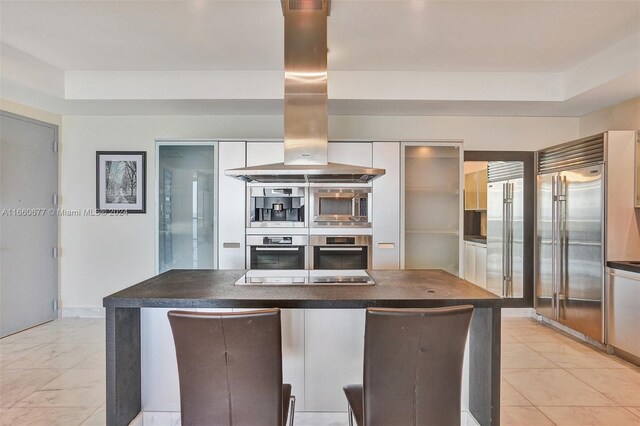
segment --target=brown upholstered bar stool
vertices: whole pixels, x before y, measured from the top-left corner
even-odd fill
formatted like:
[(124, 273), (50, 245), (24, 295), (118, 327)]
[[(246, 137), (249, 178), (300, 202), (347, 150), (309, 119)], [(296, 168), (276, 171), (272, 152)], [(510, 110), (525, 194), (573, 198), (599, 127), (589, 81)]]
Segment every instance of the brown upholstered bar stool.
[(294, 424), (295, 398), (291, 394), (291, 385), (283, 383), (282, 372), (281, 325), (279, 308), (266, 310), (234, 313), (202, 313), (178, 311), (167, 312), (175, 343), (179, 376), (182, 426), (189, 426), (262, 426), (285, 425), (291, 400), (290, 426)]
[(348, 401), (350, 426), (354, 417), (358, 426), (447, 425), (460, 425), (462, 371), (465, 346), (473, 309), (470, 305), (456, 307), (425, 309), (368, 309), (366, 315), (363, 385), (348, 385), (343, 388)]

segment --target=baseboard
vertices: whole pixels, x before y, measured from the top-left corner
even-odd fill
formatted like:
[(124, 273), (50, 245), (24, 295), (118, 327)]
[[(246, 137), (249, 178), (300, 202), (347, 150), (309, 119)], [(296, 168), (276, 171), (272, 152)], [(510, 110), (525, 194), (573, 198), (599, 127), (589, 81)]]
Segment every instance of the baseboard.
[(104, 308), (100, 307), (84, 307), (77, 307), (75, 308), (62, 308), (58, 310), (58, 318), (105, 318), (105, 312)]
[(539, 321), (565, 333), (579, 340), (583, 341), (604, 351), (607, 350), (606, 346), (600, 342), (582, 333), (572, 329), (558, 322), (542, 316), (538, 315), (536, 317), (538, 321)]
[(515, 317), (522, 318), (535, 318), (535, 310), (532, 308), (501, 308), (501, 314), (503, 318)]
[[(295, 426), (348, 426), (348, 420), (346, 412), (295, 412)], [(143, 411), (129, 426), (174, 426), (180, 424), (180, 412), (155, 412)], [(461, 416), (461, 426), (480, 426), (472, 414), (467, 411), (462, 411)]]

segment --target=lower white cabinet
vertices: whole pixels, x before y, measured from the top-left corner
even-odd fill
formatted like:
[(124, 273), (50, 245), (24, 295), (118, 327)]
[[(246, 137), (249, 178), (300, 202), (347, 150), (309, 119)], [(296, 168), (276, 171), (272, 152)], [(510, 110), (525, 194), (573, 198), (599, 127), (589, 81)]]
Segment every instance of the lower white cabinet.
[(471, 282), (475, 283), (476, 271), (476, 254), (475, 245), (465, 240), (464, 245), (464, 279)]
[(477, 243), (468, 241), (464, 241), (465, 271), (464, 276), (465, 280), (469, 281), (483, 288), (486, 288), (486, 263), (487, 251), (486, 244)]
[(616, 269), (609, 269), (608, 284), (608, 345), (626, 352), (636, 357), (640, 358), (640, 274)]
[(355, 384), (362, 383), (363, 375), (364, 330), (365, 326), (365, 309), (306, 309), (305, 314), (305, 411), (320, 412), (332, 412), (345, 411), (347, 404), (342, 388), (345, 384)]
[[(167, 316), (167, 312), (172, 309), (156, 308), (142, 308), (141, 313), (141, 359), (142, 381), (142, 411), (149, 412), (180, 412), (180, 397), (177, 364), (172, 332)], [(301, 309), (281, 309), (281, 318), (282, 352), (283, 360), (283, 381), (292, 385), (293, 394), (296, 395), (296, 410), (305, 411), (305, 326), (305, 311)], [(178, 310), (204, 312), (235, 312), (255, 309), (226, 309), (222, 308), (202, 309), (186, 309), (182, 308)]]

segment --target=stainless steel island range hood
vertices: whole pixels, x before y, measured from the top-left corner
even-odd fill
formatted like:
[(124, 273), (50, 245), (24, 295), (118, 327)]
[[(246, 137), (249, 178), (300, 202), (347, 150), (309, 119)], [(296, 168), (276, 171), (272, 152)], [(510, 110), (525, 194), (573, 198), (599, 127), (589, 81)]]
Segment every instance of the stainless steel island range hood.
[(330, 0), (281, 0), (285, 24), (285, 84), (284, 107), (284, 146), (285, 154), (284, 163), (269, 164), (258, 166), (225, 170), (225, 174), (249, 182), (271, 183), (276, 182), (327, 182), (366, 183), (384, 174), (386, 170), (327, 162), (328, 146), (327, 77), (327, 20), (330, 10)]

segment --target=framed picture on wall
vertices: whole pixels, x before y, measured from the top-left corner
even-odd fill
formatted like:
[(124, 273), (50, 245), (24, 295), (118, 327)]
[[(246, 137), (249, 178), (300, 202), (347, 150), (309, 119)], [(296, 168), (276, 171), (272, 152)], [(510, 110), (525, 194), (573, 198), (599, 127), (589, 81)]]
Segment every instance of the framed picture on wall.
[(146, 151), (96, 151), (96, 209), (100, 212), (146, 213)]

